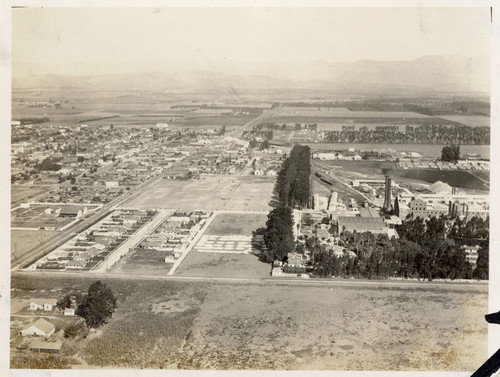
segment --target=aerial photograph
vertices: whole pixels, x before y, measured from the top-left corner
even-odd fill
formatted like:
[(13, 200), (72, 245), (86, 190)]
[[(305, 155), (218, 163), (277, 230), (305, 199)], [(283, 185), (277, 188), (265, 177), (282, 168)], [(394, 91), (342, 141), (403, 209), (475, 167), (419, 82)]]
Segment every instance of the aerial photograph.
[(490, 158), (491, 8), (306, 7), (20, 8), (12, 8), (12, 47), (10, 158), (10, 290), (9, 332), (8, 371), (20, 376), (27, 369), (73, 369), (81, 371), (152, 370), (366, 371), (473, 372), (488, 359), (488, 325), (484, 316), (489, 312)]

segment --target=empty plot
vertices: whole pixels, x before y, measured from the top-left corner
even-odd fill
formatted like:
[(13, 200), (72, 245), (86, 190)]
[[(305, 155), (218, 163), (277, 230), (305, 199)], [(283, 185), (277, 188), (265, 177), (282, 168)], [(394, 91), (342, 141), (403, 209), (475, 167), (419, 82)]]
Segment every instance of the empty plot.
[(145, 192), (129, 203), (130, 207), (143, 209), (160, 208), (178, 208), (186, 210), (213, 210), (217, 209), (238, 210), (268, 210), (274, 183), (274, 179), (241, 180), (238, 176), (228, 180), (226, 175), (225, 180), (214, 178), (186, 181), (173, 181), (165, 180)]
[(264, 225), (267, 218), (266, 214), (246, 213), (218, 213), (214, 219), (193, 249), (186, 257), (176, 271), (175, 275), (186, 276), (219, 277), (249, 278), (256, 277), (267, 277), (271, 273), (269, 264), (261, 262), (257, 256), (265, 247), (261, 241), (252, 241), (252, 232)]

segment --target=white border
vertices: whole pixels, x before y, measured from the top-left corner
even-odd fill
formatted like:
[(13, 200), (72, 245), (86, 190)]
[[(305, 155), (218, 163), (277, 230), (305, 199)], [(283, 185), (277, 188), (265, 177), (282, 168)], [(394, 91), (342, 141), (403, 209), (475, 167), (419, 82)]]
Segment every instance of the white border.
[[(11, 47), (11, 6), (22, 7), (62, 7), (69, 8), (92, 7), (100, 8), (109, 7), (218, 7), (377, 7), (493, 7), (493, 17), (491, 48), (492, 69), (491, 74), (492, 90), (490, 100), (492, 104), (491, 125), (491, 166), (500, 167), (500, 156), (494, 152), (500, 137), (500, 107), (500, 66), (499, 29), (500, 6), (495, 0), (373, 0), (201, 0), (73, 0), (69, 1), (53, 0), (16, 0), (9, 2), (5, 0), (1, 3), (0, 14), (0, 81), (3, 85), (0, 90), (0, 97), (3, 106), (0, 107), (0, 117), (4, 131), (1, 138), (2, 147), (0, 151), (3, 168), (0, 172), (0, 188), (3, 199), (0, 204), (4, 214), (1, 218), (0, 236), (4, 241), (4, 247), (0, 254), (0, 263), (3, 269), (0, 280), (0, 349), (9, 350), (9, 321), (10, 303), (8, 297), (10, 286), (10, 160)], [(97, 373), (112, 376), (137, 376), (141, 375), (156, 376), (186, 376), (190, 375), (217, 376), (237, 375), (242, 376), (252, 376), (257, 373), (263, 376), (287, 376), (292, 375), (323, 376), (393, 376), (470, 376), (467, 372), (377, 372), (303, 371), (292, 372), (278, 371), (168, 371), (154, 370), (149, 371), (127, 370), (77, 370), (45, 371), (8, 370), (9, 362), (9, 352), (0, 352), (0, 375), (19, 376), (93, 376)], [(489, 313), (500, 311), (500, 237), (495, 230), (500, 228), (500, 203), (496, 195), (500, 186), (500, 173), (498, 168), (491, 168), (490, 191), (491, 202), (490, 219), (490, 270)], [(489, 325), (489, 355), (493, 354), (500, 346), (500, 325)]]

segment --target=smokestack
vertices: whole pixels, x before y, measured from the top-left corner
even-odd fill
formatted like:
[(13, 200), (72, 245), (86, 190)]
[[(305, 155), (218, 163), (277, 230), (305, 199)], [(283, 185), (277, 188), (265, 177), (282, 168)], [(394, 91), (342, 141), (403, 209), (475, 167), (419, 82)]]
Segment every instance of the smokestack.
[(391, 179), (387, 174), (385, 177), (385, 198), (383, 207), (384, 207), (385, 212), (390, 212), (392, 209), (391, 190)]

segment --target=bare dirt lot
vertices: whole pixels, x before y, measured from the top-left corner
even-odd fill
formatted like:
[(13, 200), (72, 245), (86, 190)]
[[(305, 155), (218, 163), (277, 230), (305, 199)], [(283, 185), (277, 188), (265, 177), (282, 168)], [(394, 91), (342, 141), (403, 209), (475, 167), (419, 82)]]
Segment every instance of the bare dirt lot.
[(216, 215), (216, 216), (204, 234), (213, 235), (246, 235), (251, 236), (253, 231), (260, 227), (264, 227), (267, 220), (267, 213), (257, 214), (233, 213), (221, 213)]
[(11, 249), (12, 261), (14, 262), (17, 253), (17, 258), (19, 258), (32, 248), (37, 246), (53, 237), (59, 233), (57, 231), (41, 230), (36, 231), (24, 230), (11, 230)]
[(185, 367), (195, 365), (204, 369), (308, 369), (357, 370), (473, 370), (485, 360), (487, 351), (487, 327), (483, 317), (487, 304), (487, 286), (476, 291), (469, 288), (424, 288), (418, 289), (378, 287), (376, 283), (371, 287), (315, 287), (282, 285), (218, 286), (208, 295), (194, 324), (191, 337), (184, 347)]
[[(323, 281), (294, 283), (280, 280), (242, 283), (184, 282), (178, 281), (103, 279), (119, 299), (117, 309), (109, 323), (87, 338), (74, 340), (69, 344), (75, 353), (73, 368), (110, 367), (188, 369), (289, 369), (358, 370), (454, 370), (473, 371), (486, 359), (487, 331), (484, 315), (487, 311), (488, 285), (446, 284), (430, 285), (424, 282), (416, 288), (394, 283), (360, 282), (325, 285)], [(84, 292), (96, 278), (67, 278), (15, 276), (12, 281), (12, 298), (27, 303), (30, 299), (58, 298), (71, 291)], [(75, 364), (83, 359), (86, 364)]]
[[(224, 241), (217, 241), (215, 245), (210, 246), (215, 252), (210, 252), (204, 247), (198, 246), (202, 243), (203, 237), (198, 243), (189, 253), (176, 271), (175, 275), (184, 276), (219, 277), (246, 278), (251, 278), (268, 277), (270, 274), (270, 265), (266, 263), (261, 262), (256, 255), (248, 253), (240, 253), (236, 249), (226, 248), (230, 243), (234, 247), (243, 243), (241, 241), (237, 241), (238, 237), (244, 236), (248, 238), (248, 246), (250, 246), (250, 241), (252, 234), (257, 228), (265, 226), (267, 218), (267, 214), (241, 213), (218, 213), (203, 235), (234, 237), (234, 242)], [(256, 253), (258, 252), (254, 245), (250, 249)]]
[(148, 209), (155, 208), (178, 208), (186, 210), (213, 210), (217, 209), (224, 210), (269, 210), (268, 202), (270, 201), (276, 177), (269, 177), (216, 176), (209, 176), (198, 180), (179, 181), (169, 180), (164, 180), (154, 187), (146, 191), (128, 204), (132, 208)]

